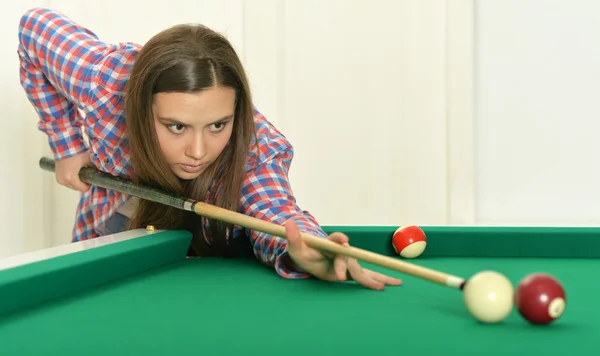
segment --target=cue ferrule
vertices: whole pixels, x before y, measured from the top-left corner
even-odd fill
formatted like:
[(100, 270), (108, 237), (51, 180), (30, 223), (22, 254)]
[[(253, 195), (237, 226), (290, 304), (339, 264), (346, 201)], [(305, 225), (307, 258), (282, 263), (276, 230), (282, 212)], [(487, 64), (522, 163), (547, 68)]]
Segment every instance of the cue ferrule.
[(462, 288), (465, 282), (465, 279), (463, 278), (458, 277), (454, 276), (449, 276), (446, 282), (446, 283), (448, 286), (462, 290)]

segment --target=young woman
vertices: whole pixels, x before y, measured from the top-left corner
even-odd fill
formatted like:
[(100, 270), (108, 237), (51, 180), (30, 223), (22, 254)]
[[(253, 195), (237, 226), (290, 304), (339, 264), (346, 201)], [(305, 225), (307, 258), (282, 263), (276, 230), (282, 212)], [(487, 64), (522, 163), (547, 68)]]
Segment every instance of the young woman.
[[(293, 154), (292, 146), (282, 134), (254, 108), (245, 72), (236, 53), (225, 37), (201, 25), (178, 25), (158, 33), (143, 46), (132, 43), (109, 44), (101, 41), (95, 34), (57, 11), (43, 8), (35, 8), (25, 12), (20, 21), (18, 51), (22, 86), (40, 118), (37, 128), (46, 133), (57, 164), (55, 173), (58, 183), (81, 192), (73, 234), (73, 242), (151, 224), (161, 229), (189, 229), (194, 235), (188, 254), (195, 256), (238, 256), (247, 251), (285, 278), (304, 278), (312, 276), (329, 281), (353, 280), (368, 288), (383, 289), (385, 285), (399, 285), (402, 281), (362, 268), (355, 260), (340, 256), (329, 256), (305, 245), (298, 233), (302, 231), (343, 244), (348, 244), (348, 237), (339, 233), (326, 235), (312, 216), (297, 206), (287, 176)], [(202, 201), (285, 226), (287, 240), (208, 219), (177, 209), (128, 196), (122, 193), (84, 184), (78, 178), (79, 169), (87, 164), (103, 171), (157, 187), (175, 194)]]

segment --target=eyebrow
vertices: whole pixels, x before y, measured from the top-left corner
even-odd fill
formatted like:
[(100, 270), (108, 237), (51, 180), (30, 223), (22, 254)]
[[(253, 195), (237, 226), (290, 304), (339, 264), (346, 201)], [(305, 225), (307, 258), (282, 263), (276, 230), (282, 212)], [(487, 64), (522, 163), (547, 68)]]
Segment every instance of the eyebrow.
[[(157, 118), (161, 121), (184, 126), (187, 126), (188, 124), (182, 122), (176, 119), (168, 117), (159, 117)], [(209, 125), (210, 125), (233, 119), (234, 115), (235, 114), (231, 114), (223, 117), (219, 119), (208, 124)]]

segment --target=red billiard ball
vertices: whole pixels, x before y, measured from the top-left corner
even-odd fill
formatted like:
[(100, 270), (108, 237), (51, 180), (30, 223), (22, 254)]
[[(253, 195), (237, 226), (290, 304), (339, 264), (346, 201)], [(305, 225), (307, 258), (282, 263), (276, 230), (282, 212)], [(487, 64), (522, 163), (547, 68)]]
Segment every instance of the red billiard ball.
[(423, 230), (417, 226), (413, 225), (408, 225), (403, 227), (399, 227), (394, 233), (392, 239), (392, 244), (396, 253), (405, 258), (415, 258), (421, 255), (425, 249), (427, 241), (426, 236)]
[(515, 294), (515, 305), (520, 314), (527, 320), (533, 324), (537, 324), (541, 325), (550, 323), (557, 319), (563, 314), (566, 307), (566, 294), (563, 287), (559, 281), (551, 275), (543, 273), (534, 273), (524, 277), (518, 284)]

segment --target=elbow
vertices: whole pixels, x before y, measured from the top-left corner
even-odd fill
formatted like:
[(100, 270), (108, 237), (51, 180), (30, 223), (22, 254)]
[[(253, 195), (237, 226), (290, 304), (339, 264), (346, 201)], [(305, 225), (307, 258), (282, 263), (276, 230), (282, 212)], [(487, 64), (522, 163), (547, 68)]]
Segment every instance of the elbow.
[(19, 44), (22, 45), (26, 42), (38, 35), (39, 27), (45, 22), (41, 19), (53, 11), (47, 8), (39, 7), (35, 7), (29, 9), (23, 13), (19, 21), (18, 34), (19, 38)]
[(38, 7), (34, 7), (27, 10), (23, 13), (20, 19), (19, 24), (19, 35), (28, 30), (31, 30), (35, 23), (43, 13), (46, 9)]
[(31, 88), (33, 85), (31, 81), (31, 71), (35, 69), (37, 61), (34, 60), (37, 55), (37, 46), (41, 36), (40, 33), (40, 27), (44, 24), (43, 17), (51, 10), (39, 7), (34, 7), (24, 12), (19, 20), (18, 35), (18, 44), (17, 53), (20, 64), (20, 82), (22, 86), (27, 89)]

